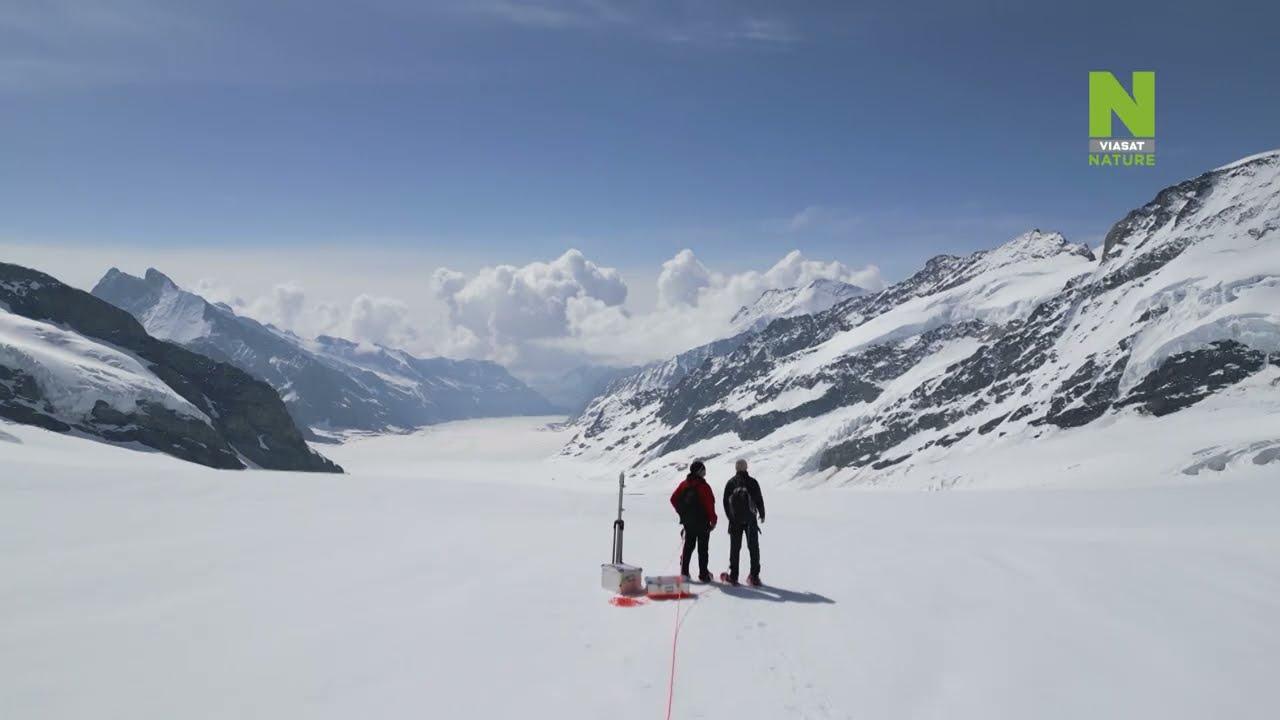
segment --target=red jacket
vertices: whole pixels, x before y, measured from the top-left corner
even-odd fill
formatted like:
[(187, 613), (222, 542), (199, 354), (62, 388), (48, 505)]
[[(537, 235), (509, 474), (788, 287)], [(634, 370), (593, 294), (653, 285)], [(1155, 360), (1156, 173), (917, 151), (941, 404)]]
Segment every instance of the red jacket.
[(674, 491), (670, 499), (671, 505), (679, 511), (678, 499), (683, 491), (688, 487), (698, 493), (708, 524), (713, 527), (717, 524), (718, 520), (715, 510), (715, 501), (713, 492), (709, 484), (704, 479), (690, 474), (685, 480), (680, 483)]

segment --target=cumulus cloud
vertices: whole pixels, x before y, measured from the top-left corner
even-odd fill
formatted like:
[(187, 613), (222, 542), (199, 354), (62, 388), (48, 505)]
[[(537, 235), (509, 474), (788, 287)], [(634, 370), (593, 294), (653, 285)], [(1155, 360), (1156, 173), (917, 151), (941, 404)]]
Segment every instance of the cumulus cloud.
[(554, 344), (576, 349), (598, 359), (618, 364), (640, 363), (666, 357), (735, 332), (730, 320), (739, 309), (754, 302), (767, 290), (804, 286), (820, 278), (850, 283), (872, 291), (881, 290), (884, 284), (876, 265), (854, 270), (841, 262), (809, 260), (798, 251), (791, 251), (767, 270), (725, 273), (709, 270), (690, 249), (683, 249), (663, 264), (657, 280), (658, 304), (651, 312), (630, 314), (621, 309), (582, 301), (569, 314), (569, 337)]
[(306, 293), (299, 287), (292, 284), (280, 284), (273, 287), (268, 295), (254, 300), (245, 310), (251, 317), (270, 323), (282, 328), (294, 328), (301, 318), (306, 300)]
[(517, 363), (527, 359), (528, 342), (536, 340), (567, 337), (570, 333), (571, 317), (580, 321), (584, 314), (621, 306), (627, 297), (627, 286), (616, 269), (601, 266), (587, 259), (580, 251), (571, 249), (552, 262), (534, 262), (521, 267), (506, 265), (485, 268), (470, 277), (443, 267), (433, 274), (432, 284), (437, 296), (447, 305), (450, 322), (457, 330), (455, 339), (472, 352), (486, 351), (493, 357)]
[(661, 305), (670, 307), (680, 305), (697, 305), (699, 292), (712, 284), (712, 275), (695, 256), (691, 250), (683, 249), (672, 258), (664, 262), (657, 281), (658, 298)]
[[(838, 261), (825, 262), (807, 259), (797, 250), (792, 250), (767, 271), (763, 275), (759, 282), (767, 289), (802, 286), (819, 279), (827, 279), (849, 283), (873, 291), (877, 291), (885, 287), (878, 266), (869, 265), (861, 269), (852, 269)], [(752, 273), (746, 273), (738, 277), (754, 279)]]
[(362, 293), (346, 304), (323, 301), (313, 302), (304, 289), (293, 283), (276, 284), (264, 295), (245, 299), (231, 294), (224, 285), (213, 279), (202, 279), (194, 285), (194, 291), (208, 300), (227, 304), (238, 314), (308, 338), (326, 334), (340, 336), (360, 342), (422, 350), (421, 334), (416, 328), (415, 318), (408, 305), (399, 299)]
[(767, 270), (725, 274), (708, 271), (691, 250), (684, 249), (663, 264), (663, 269), (658, 279), (659, 304), (668, 308), (682, 305), (735, 310), (756, 300), (763, 293), (769, 290), (804, 286), (821, 279), (845, 282), (873, 291), (880, 290), (884, 284), (878, 267), (871, 265), (855, 270), (838, 261), (820, 261), (807, 259), (799, 250), (792, 250)]
[(349, 332), (351, 339), (394, 347), (408, 347), (413, 345), (417, 338), (417, 333), (412, 326), (407, 305), (398, 299), (361, 294), (352, 301), (349, 317)]
[(215, 281), (201, 281), (195, 288), (211, 300), (228, 302), (237, 312), (308, 337), (326, 334), (406, 349), (417, 354), (488, 359), (500, 362), (525, 378), (549, 378), (586, 363), (633, 365), (667, 357), (737, 331), (730, 321), (736, 312), (770, 290), (803, 286), (820, 279), (848, 282), (875, 292), (884, 286), (877, 267), (854, 268), (840, 262), (810, 259), (798, 251), (789, 252), (767, 269), (738, 272), (717, 271), (703, 262), (692, 250), (683, 249), (661, 264), (656, 276), (650, 275), (653, 291), (639, 294), (656, 299), (652, 307), (626, 307), (629, 289), (618, 270), (595, 263), (574, 249), (554, 259), (521, 265), (495, 265), (468, 274), (442, 267), (417, 286), (431, 295), (412, 303), (376, 292), (358, 292), (348, 301), (312, 298), (298, 283), (281, 283), (246, 301), (232, 295)]

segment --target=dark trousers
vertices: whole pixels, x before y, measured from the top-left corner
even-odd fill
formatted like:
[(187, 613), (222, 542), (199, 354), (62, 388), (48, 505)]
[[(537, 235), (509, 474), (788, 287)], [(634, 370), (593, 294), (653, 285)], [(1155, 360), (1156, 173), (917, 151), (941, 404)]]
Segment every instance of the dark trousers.
[(745, 533), (750, 559), (750, 576), (758, 576), (760, 572), (760, 559), (758, 537), (758, 527), (753, 523), (747, 524), (731, 525), (729, 529), (730, 539), (730, 562), (729, 577), (735, 580), (739, 578), (739, 558), (743, 537)]
[(708, 564), (709, 560), (709, 548), (710, 527), (690, 527), (686, 526), (684, 530), (684, 541), (681, 559), (681, 574), (690, 576), (689, 568), (695, 545), (698, 551), (698, 561), (701, 575), (709, 574)]

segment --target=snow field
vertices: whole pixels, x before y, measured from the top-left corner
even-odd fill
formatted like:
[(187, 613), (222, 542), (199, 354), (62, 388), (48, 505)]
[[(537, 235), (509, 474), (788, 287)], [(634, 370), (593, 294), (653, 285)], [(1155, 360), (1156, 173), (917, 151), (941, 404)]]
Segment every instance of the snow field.
[[(617, 609), (599, 587), (599, 564), (607, 559), (617, 469), (547, 460), (565, 439), (540, 418), (450, 423), (413, 435), (355, 439), (327, 452), (351, 471), (347, 476), (215, 471), (170, 459), (4, 423), (0, 437), (0, 671), (0, 716), (8, 718), (245, 718), (455, 717), (656, 718), (664, 714), (674, 605), (661, 603)], [(775, 489), (762, 472), (769, 512), (762, 539), (765, 589), (699, 587), (681, 631), (674, 718), (1133, 718), (1271, 717), (1280, 700), (1273, 675), (1280, 658), (1280, 484), (1252, 469), (1231, 467), (1212, 482), (1178, 476), (1159, 487), (1074, 488), (1072, 476), (1057, 477), (1058, 489), (933, 492)], [(635, 486), (627, 498), (626, 559), (652, 574), (673, 572), (679, 538), (667, 499), (674, 477)], [(723, 526), (712, 536), (712, 570), (724, 570), (727, 539)], [(731, 469), (714, 461), (710, 477), (718, 496)]]

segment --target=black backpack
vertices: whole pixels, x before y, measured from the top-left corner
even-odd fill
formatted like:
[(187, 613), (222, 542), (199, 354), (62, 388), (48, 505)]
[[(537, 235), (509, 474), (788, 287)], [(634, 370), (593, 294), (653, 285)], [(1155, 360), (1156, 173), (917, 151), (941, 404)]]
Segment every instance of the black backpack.
[(735, 523), (746, 523), (755, 519), (755, 510), (748, 483), (743, 479), (737, 479), (729, 492), (728, 505), (731, 515), (731, 520)]
[(681, 524), (697, 524), (705, 522), (705, 512), (700, 501), (698, 492), (692, 483), (687, 483), (677, 500), (677, 511)]

